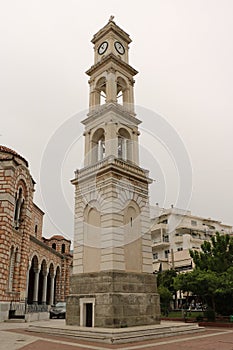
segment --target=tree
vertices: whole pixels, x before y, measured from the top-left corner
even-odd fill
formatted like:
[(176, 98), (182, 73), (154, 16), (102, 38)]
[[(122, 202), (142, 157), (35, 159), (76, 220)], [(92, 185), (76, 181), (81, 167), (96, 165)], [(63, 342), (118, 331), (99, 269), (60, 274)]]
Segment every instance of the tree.
[(168, 315), (168, 312), (170, 307), (170, 303), (172, 299), (172, 294), (166, 286), (160, 285), (158, 288), (158, 292), (160, 296), (160, 301), (161, 311), (164, 315)]
[(177, 274), (175, 270), (167, 270), (158, 273), (157, 277), (158, 293), (160, 294), (161, 312), (165, 314), (167, 314), (168, 311), (170, 307), (170, 303), (173, 299), (173, 297), (174, 293), (176, 297), (176, 291), (173, 284), (175, 278)]
[(221, 235), (216, 232), (216, 236), (212, 236), (211, 241), (205, 241), (201, 246), (202, 252), (190, 250), (190, 254), (195, 264), (195, 267), (193, 271), (176, 277), (174, 281), (174, 286), (177, 290), (181, 290), (185, 292), (191, 292), (195, 295), (199, 296), (202, 300), (206, 304), (215, 311), (222, 314), (228, 314), (232, 312), (233, 308), (233, 238), (228, 235)]
[(215, 300), (214, 295), (215, 297), (216, 286), (218, 286), (218, 278), (215, 272), (209, 271), (203, 271), (196, 267), (193, 271), (178, 275), (174, 281), (174, 286), (176, 290), (181, 290), (184, 292), (190, 293), (190, 292), (194, 295), (198, 297), (198, 299), (202, 301), (202, 304), (208, 304), (211, 308), (215, 309)]
[(217, 231), (216, 235), (211, 237), (211, 241), (205, 241), (201, 246), (202, 252), (190, 250), (190, 254), (193, 259), (195, 266), (201, 270), (209, 270), (214, 271), (220, 273), (224, 272), (233, 265), (233, 238), (228, 235), (220, 235)]
[(177, 275), (177, 273), (175, 270), (171, 269), (172, 270), (166, 270), (158, 273), (157, 276), (157, 284), (158, 286), (162, 285), (165, 287), (173, 294), (175, 293), (175, 290), (173, 284), (174, 279)]

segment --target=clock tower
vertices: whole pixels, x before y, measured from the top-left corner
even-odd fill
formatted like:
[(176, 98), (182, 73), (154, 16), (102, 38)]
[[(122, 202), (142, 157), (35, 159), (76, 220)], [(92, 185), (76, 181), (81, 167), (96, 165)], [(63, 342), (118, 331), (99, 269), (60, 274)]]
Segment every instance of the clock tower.
[(142, 122), (135, 116), (134, 103), (134, 77), (138, 72), (128, 63), (128, 51), (131, 40), (128, 34), (115, 24), (111, 15), (109, 22), (95, 34), (92, 40), (94, 47), (94, 65), (86, 72), (89, 77), (90, 92), (89, 101), (89, 112), (83, 121), (85, 145), (84, 156), (84, 168), (76, 171), (72, 183), (75, 187), (75, 221), (73, 275), (71, 279), (71, 290), (67, 302), (67, 325), (73, 325), (95, 327), (124, 327), (155, 324), (159, 322), (160, 313), (158, 296), (155, 276), (152, 272), (152, 254), (150, 228), (149, 203), (148, 186), (151, 182), (148, 171), (139, 167), (138, 125)]

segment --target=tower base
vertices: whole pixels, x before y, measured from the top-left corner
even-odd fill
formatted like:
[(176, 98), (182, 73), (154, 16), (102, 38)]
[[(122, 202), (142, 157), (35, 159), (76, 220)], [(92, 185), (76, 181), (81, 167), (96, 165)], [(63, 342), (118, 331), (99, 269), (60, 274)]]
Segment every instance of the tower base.
[(71, 293), (67, 298), (66, 324), (71, 325), (91, 327), (114, 328), (118, 328), (147, 325), (154, 325), (160, 323), (160, 307), (159, 296), (157, 292), (156, 280), (156, 276), (152, 274), (114, 271), (105, 271), (97, 273), (85, 273), (73, 275), (71, 279)]

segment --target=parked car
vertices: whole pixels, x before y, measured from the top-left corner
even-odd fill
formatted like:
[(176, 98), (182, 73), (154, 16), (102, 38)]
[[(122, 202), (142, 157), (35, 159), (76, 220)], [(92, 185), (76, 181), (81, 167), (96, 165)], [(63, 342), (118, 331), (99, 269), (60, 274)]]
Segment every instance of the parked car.
[(50, 310), (50, 319), (55, 318), (64, 318), (65, 320), (66, 314), (66, 303), (64, 302), (59, 302), (54, 305), (56, 306), (52, 306)]

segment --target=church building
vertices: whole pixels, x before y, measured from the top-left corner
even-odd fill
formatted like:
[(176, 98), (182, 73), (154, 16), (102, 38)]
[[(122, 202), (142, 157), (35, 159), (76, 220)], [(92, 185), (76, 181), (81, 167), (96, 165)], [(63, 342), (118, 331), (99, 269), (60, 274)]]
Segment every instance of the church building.
[(0, 268), (0, 322), (12, 318), (23, 318), (27, 321), (34, 313), (34, 318), (38, 317), (39, 313), (43, 312), (44, 316), (48, 318), (48, 306), (60, 301), (64, 300), (69, 291), (69, 283), (72, 264), (72, 256), (70, 250), (71, 241), (64, 237), (55, 235), (50, 238), (45, 238), (42, 236), (43, 228), (43, 212), (33, 201), (35, 182), (30, 173), (27, 160), (15, 151), (4, 146), (0, 146)]

